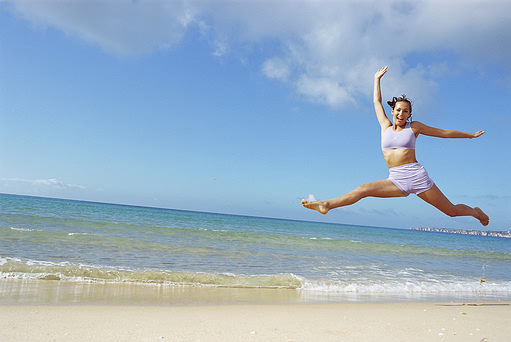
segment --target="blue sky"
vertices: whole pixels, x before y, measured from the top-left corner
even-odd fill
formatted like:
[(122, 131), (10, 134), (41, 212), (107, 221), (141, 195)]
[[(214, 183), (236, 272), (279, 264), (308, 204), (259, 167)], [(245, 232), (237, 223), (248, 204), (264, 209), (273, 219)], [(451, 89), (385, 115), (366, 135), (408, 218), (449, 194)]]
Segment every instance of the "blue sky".
[[(400, 228), (423, 226), (475, 229), (509, 230), (511, 220), (510, 143), (508, 137), (511, 121), (508, 105), (511, 94), (511, 3), (504, 1), (419, 1), (248, 1), (238, 0), (192, 1), (122, 0), (88, 1), (4, 0), (0, 4), (0, 192), (201, 211)], [(414, 102), (413, 119), (435, 127), (469, 131), (486, 130), (486, 134), (477, 139), (442, 139), (420, 136), (417, 142), (417, 156), (441, 190), (454, 202), (482, 207), (492, 218), (487, 229), (472, 218), (449, 218), (413, 195), (397, 199), (365, 199), (352, 206), (331, 211), (326, 217), (301, 207), (300, 200), (313, 193), (317, 199), (335, 198), (366, 182), (389, 177), (380, 148), (380, 129), (372, 108), (373, 73), (386, 64), (390, 69), (381, 82), (384, 100), (405, 92)]]

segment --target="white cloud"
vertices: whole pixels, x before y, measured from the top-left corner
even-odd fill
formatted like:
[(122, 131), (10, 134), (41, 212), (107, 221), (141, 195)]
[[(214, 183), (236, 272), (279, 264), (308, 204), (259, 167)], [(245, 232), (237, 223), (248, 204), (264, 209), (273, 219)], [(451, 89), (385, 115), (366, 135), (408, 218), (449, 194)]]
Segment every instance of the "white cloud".
[(342, 87), (334, 80), (327, 78), (312, 78), (306, 75), (302, 75), (297, 83), (297, 91), (302, 94), (310, 98), (311, 101), (315, 101), (326, 104), (332, 107), (337, 107), (345, 103), (352, 101), (352, 98), (346, 88)]
[(180, 41), (188, 26), (195, 16), (195, 10), (190, 1), (158, 1), (106, 0), (102, 1), (76, 0), (63, 1), (59, 0), (10, 0), (17, 12), (39, 27), (51, 26), (59, 29), (71, 36), (76, 36), (90, 43), (97, 44), (107, 51), (122, 55), (137, 55), (172, 46)]
[[(376, 70), (385, 65), (390, 65), (389, 74), (385, 78), (385, 89), (393, 95), (405, 92), (413, 98), (416, 93), (427, 103), (434, 94), (436, 85), (431, 80), (441, 68), (464, 68), (499, 63), (508, 71), (511, 64), (511, 2), (504, 0), (443, 1), (439, 0), (361, 0), (345, 1), (323, 0), (236, 0), (105, 0), (101, 1), (79, 0), (10, 0), (15, 10), (36, 25), (55, 27), (72, 37), (77, 37), (113, 53), (123, 55), (136, 55), (148, 53), (177, 44), (182, 40), (186, 32), (192, 28), (211, 41), (213, 48), (212, 55), (220, 57), (253, 50), (244, 48), (251, 45), (271, 48), (256, 50), (263, 51), (262, 73), (269, 78), (284, 83), (311, 101), (333, 107), (349, 106), (358, 99), (370, 97), (372, 78)], [(443, 53), (456, 56), (456, 66), (452, 61), (436, 60), (427, 66), (406, 59), (411, 55), (433, 54), (437, 56)]]
[(288, 64), (278, 57), (273, 58), (269, 59), (264, 62), (262, 68), (263, 73), (269, 78), (283, 81), (287, 81), (290, 73), (290, 69)]
[(65, 183), (56, 179), (32, 180), (13, 178), (0, 178), (0, 192), (21, 194), (28, 195), (38, 195), (51, 196), (66, 193), (75, 193), (78, 191), (82, 191), (86, 190), (86, 187), (79, 185)]
[(67, 184), (63, 182), (59, 181), (55, 179), (46, 179), (48, 180), (43, 180), (23, 181), (30, 183), (34, 185), (41, 185), (54, 187), (63, 188), (84, 189), (86, 188), (84, 187), (79, 185), (71, 184)]

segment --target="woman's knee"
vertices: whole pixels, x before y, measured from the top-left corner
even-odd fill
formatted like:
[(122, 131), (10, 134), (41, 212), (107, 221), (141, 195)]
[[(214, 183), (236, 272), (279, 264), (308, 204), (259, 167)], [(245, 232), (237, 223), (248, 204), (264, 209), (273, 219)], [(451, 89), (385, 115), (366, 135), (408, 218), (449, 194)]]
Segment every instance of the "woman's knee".
[(450, 217), (454, 217), (459, 216), (459, 213), (455, 205), (451, 205), (449, 206), (443, 210), (444, 213)]
[(366, 183), (359, 186), (353, 191), (357, 196), (358, 197), (362, 198), (367, 197), (371, 194), (372, 190), (370, 183)]

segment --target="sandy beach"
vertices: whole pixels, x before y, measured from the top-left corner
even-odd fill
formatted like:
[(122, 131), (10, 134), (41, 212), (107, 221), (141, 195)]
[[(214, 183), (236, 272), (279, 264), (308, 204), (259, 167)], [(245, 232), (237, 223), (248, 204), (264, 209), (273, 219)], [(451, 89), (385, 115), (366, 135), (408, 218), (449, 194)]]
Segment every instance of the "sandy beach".
[(5, 305), (0, 307), (0, 340), (5, 341), (240, 341), (511, 341), (511, 302), (489, 302), (472, 306), (461, 303), (398, 303), (376, 304), (353, 303), (331, 304), (280, 304), (258, 305), (163, 306), (125, 306), (105, 305), (101, 306), (73, 305)]

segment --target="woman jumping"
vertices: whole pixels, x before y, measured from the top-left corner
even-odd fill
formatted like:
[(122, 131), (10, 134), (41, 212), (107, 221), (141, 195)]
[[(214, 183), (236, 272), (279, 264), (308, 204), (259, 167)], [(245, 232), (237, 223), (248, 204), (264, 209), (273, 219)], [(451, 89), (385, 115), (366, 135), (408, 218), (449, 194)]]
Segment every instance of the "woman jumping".
[(412, 112), (411, 101), (404, 95), (387, 102), (392, 108), (392, 122), (387, 118), (382, 103), (380, 84), (380, 80), (387, 71), (387, 66), (376, 72), (374, 83), (374, 95), (373, 99), (376, 115), (381, 127), (381, 144), (383, 155), (389, 169), (389, 178), (364, 184), (352, 191), (335, 199), (324, 201), (312, 201), (302, 200), (301, 202), (304, 207), (318, 211), (322, 214), (326, 214), (329, 210), (353, 204), (365, 197), (377, 197), (381, 198), (398, 197), (406, 197), (412, 192), (428, 203), (432, 205), (450, 217), (463, 216), (471, 216), (479, 220), (483, 226), (487, 226), (490, 218), (478, 207), (473, 208), (463, 204), (452, 204), (439, 189), (429, 177), (424, 167), (417, 162), (415, 154), (415, 142), (419, 134), (443, 138), (476, 138), (482, 135), (484, 131), (469, 133), (446, 129), (439, 129), (431, 127), (416, 121), (408, 122)]

